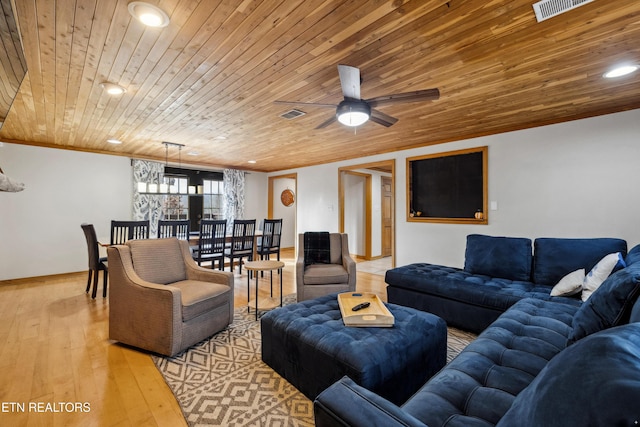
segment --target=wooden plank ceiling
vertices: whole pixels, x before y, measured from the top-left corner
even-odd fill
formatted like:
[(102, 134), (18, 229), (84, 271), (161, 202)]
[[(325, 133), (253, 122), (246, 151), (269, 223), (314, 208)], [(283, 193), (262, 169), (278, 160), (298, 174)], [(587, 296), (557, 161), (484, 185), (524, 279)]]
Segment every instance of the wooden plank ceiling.
[[(166, 28), (147, 28), (129, 15), (126, 0), (14, 0), (28, 70), (0, 133), (1, 141), (165, 160), (163, 141), (185, 144), (181, 162), (208, 167), (228, 167), (268, 172), (340, 160), (640, 108), (640, 74), (611, 80), (602, 79), (602, 73), (619, 62), (640, 62), (640, 1), (598, 0), (537, 24), (531, 0), (355, 0), (149, 0), (166, 11), (172, 20)], [(362, 98), (437, 87), (442, 94), (438, 101), (385, 106), (379, 110), (400, 120), (388, 128), (369, 122), (355, 130), (336, 123), (322, 130), (313, 129), (335, 113), (331, 108), (300, 107), (307, 115), (289, 121), (279, 116), (291, 108), (273, 103), (276, 99), (337, 104), (342, 98), (336, 65), (345, 63), (362, 69)], [(103, 92), (100, 82), (116, 82), (128, 91), (114, 98)], [(123, 141), (119, 146), (106, 143), (110, 137)], [(170, 160), (177, 160), (176, 150), (170, 150)]]

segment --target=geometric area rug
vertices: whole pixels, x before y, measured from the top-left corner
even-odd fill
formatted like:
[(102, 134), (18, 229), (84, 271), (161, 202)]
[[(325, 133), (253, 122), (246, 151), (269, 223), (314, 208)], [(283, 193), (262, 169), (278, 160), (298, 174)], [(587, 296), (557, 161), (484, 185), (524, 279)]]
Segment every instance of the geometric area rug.
[[(314, 426), (313, 403), (261, 360), (260, 322), (255, 320), (255, 315), (248, 313), (245, 306), (234, 310), (234, 322), (225, 329), (212, 337), (199, 343), (174, 357), (168, 357), (152, 355), (152, 359), (179, 403), (188, 426)], [(476, 335), (449, 328), (447, 362), (456, 356)], [(295, 303), (297, 297), (293, 294), (285, 297), (285, 304)]]

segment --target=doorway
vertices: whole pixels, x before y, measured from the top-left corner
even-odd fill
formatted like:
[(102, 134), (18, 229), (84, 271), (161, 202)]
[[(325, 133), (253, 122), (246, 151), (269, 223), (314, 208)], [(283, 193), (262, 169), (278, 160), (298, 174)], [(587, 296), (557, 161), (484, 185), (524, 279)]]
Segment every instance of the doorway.
[(268, 177), (268, 210), (267, 214), (268, 218), (276, 219), (283, 218), (281, 241), (281, 248), (295, 248), (297, 244), (297, 226), (296, 222), (297, 214), (297, 173)]
[[(363, 242), (357, 241), (352, 246), (351, 237), (349, 242), (350, 250), (365, 247), (362, 256), (365, 260), (373, 260), (391, 256), (391, 265), (395, 266), (395, 159), (378, 162), (362, 164), (339, 168), (339, 232), (347, 232), (344, 230), (357, 229), (363, 230)], [(364, 189), (361, 194), (358, 189), (360, 185), (359, 182), (364, 182)], [(362, 216), (352, 212), (364, 212)], [(353, 203), (362, 203), (359, 208)], [(353, 222), (362, 222), (354, 225)]]

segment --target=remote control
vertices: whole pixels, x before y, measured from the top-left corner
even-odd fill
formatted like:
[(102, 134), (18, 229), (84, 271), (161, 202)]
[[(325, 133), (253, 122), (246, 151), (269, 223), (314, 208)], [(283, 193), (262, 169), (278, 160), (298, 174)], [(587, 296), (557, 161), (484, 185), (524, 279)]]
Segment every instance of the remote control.
[(357, 305), (352, 308), (352, 311), (357, 311), (366, 308), (370, 306), (370, 303), (368, 302), (364, 302)]

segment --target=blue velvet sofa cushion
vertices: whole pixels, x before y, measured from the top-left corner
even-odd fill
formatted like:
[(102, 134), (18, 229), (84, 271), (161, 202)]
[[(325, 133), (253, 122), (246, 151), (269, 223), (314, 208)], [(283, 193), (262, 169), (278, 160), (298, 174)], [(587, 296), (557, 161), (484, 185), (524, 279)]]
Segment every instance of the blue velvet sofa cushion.
[(428, 382), (402, 406), (406, 412), (430, 427), (443, 426), (491, 426), (498, 422), (511, 405), (516, 396), (527, 386), (553, 357), (565, 348), (573, 317), (578, 307), (569, 305), (529, 298), (521, 301), (504, 313), (460, 354)]
[[(537, 298), (543, 300), (553, 299), (572, 304), (578, 305), (579, 301), (575, 298), (557, 297), (550, 297), (550, 287), (538, 285), (528, 281), (518, 281), (492, 277), (487, 275), (475, 274), (458, 268), (424, 263), (416, 263), (396, 268), (386, 271), (385, 280), (390, 286), (409, 289), (442, 297), (452, 301), (460, 301), (474, 306), (494, 308), (503, 312), (523, 298)], [(466, 309), (462, 305), (460, 309)]]
[(639, 297), (634, 305), (631, 312), (629, 322), (632, 323), (636, 322), (640, 322), (640, 299)]
[(583, 268), (588, 272), (605, 256), (611, 253), (620, 252), (624, 257), (627, 252), (627, 245), (625, 240), (614, 238), (598, 238), (576, 239), (552, 238), (539, 238), (534, 241), (534, 253), (533, 282), (543, 285), (554, 286), (568, 273)]
[(640, 324), (635, 323), (617, 327), (592, 335), (569, 347), (550, 362), (535, 379), (514, 401), (510, 409), (499, 422), (498, 426), (540, 427), (629, 426), (637, 425), (640, 419)]
[(637, 245), (629, 251), (625, 259), (625, 262), (627, 266), (628, 266), (639, 261), (640, 261), (640, 245)]
[(631, 312), (640, 292), (640, 263), (636, 263), (626, 268), (620, 270), (608, 277), (580, 308), (573, 319), (573, 330), (569, 337), (569, 343), (575, 342), (588, 335), (629, 321)]
[(527, 238), (497, 237), (475, 234), (467, 235), (464, 270), (470, 273), (518, 281), (529, 281), (531, 277), (532, 253), (531, 240)]

